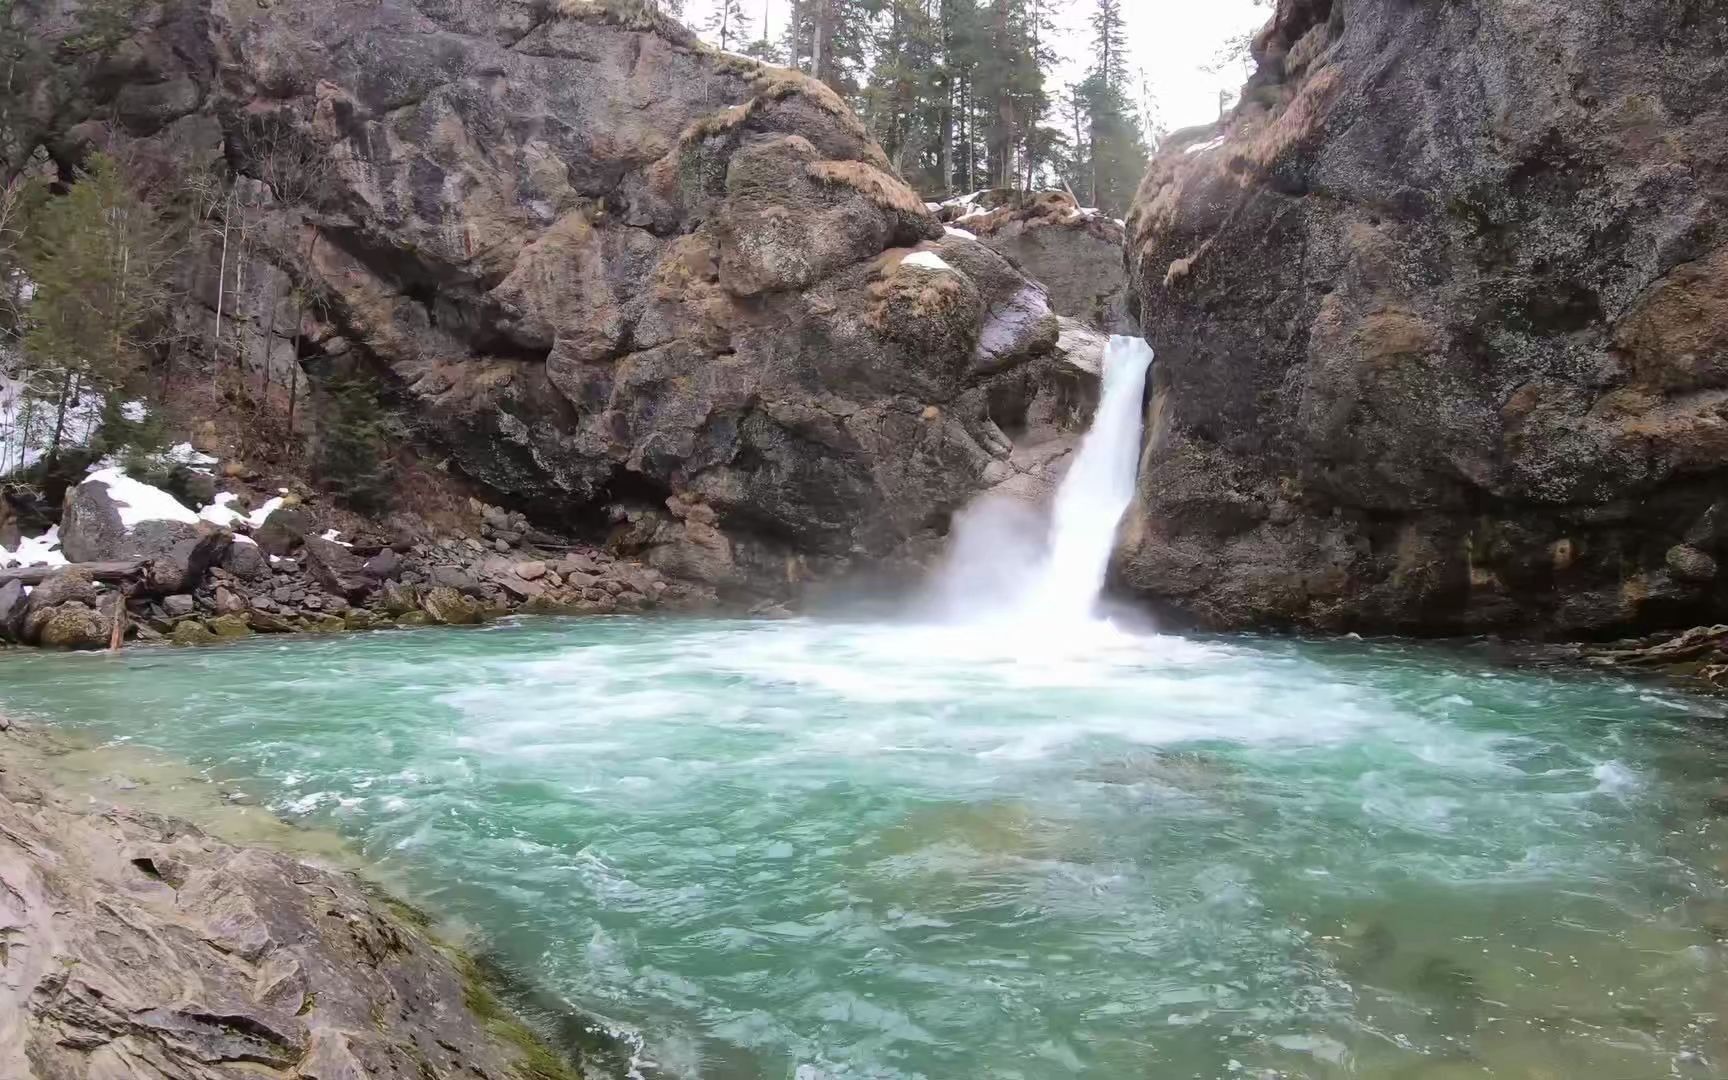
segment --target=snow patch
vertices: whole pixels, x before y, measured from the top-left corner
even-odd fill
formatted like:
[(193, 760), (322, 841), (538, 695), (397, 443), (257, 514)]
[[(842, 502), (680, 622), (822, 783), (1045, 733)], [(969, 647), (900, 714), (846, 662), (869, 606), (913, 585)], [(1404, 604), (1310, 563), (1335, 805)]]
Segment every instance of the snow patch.
[(235, 493), (229, 492), (216, 493), (212, 504), (201, 509), (198, 515), (201, 519), (223, 527), (230, 527), (247, 520), (247, 516), (232, 508), (231, 504), (240, 497)]
[(218, 459), (214, 456), (197, 451), (188, 443), (183, 442), (173, 446), (163, 453), (162, 458), (168, 463), (189, 466), (197, 471), (208, 472), (210, 467), (216, 464)]
[[(57, 409), (52, 401), (45, 399), (39, 386), (36, 397), (27, 393), (26, 380), (0, 372), (0, 477), (37, 465), (45, 456), (52, 442), (57, 418)], [(63, 449), (79, 448), (88, 444), (100, 425), (103, 398), (94, 392), (83, 391), (68, 406), (60, 441)]]
[(58, 526), (53, 526), (39, 538), (24, 537), (16, 549), (0, 548), (0, 567), (14, 560), (25, 567), (42, 563), (51, 566), (67, 565), (68, 561), (59, 548), (59, 535)]
[(134, 423), (142, 422), (148, 416), (148, 407), (146, 402), (141, 399), (122, 403), (121, 412), (125, 420)]
[(1183, 151), (1184, 155), (1189, 155), (1208, 152), (1223, 145), (1226, 140), (1226, 136), (1222, 134), (1206, 142), (1187, 147)]
[(333, 542), (345, 547), (352, 547), (352, 544), (339, 539), (340, 535), (340, 531), (332, 528), (325, 531), (320, 538), (326, 541)]
[(963, 229), (956, 228), (952, 226), (945, 226), (945, 235), (951, 237), (958, 237), (977, 240), (976, 234)]
[(273, 497), (267, 501), (244, 519), (254, 528), (261, 527), (265, 522), (271, 513), (283, 506), (285, 499), (281, 497)]
[(118, 468), (111, 467), (97, 470), (89, 475), (83, 483), (100, 483), (106, 486), (110, 499), (116, 504), (123, 526), (128, 530), (145, 521), (162, 520), (193, 524), (200, 520), (199, 516), (165, 491), (131, 478)]
[(950, 271), (954, 269), (934, 252), (920, 251), (907, 256), (902, 261), (902, 265), (908, 265), (938, 271)]

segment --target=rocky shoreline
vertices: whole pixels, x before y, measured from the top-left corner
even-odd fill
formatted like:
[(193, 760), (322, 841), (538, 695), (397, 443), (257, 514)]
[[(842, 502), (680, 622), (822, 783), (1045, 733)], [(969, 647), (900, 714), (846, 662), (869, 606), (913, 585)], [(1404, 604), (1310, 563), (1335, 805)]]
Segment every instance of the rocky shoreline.
[[(93, 777), (56, 763), (89, 753), (50, 735), (0, 718), (0, 1075), (22, 1079), (70, 1076), (183, 1080), (274, 1077), (320, 1080), (470, 1075), (491, 1080), (564, 1080), (622, 1074), (628, 1062), (596, 1039), (567, 1059), (508, 1012), (474, 957), (438, 938), (426, 917), (344, 867), (339, 844), (292, 828), (254, 809), (224, 807), (212, 787), (203, 793), (219, 832), (250, 813), (244, 844), (228, 842), (188, 821), (149, 809), (169, 787), (182, 794), (173, 809), (185, 809), (187, 790), (201, 785), (141, 782), (120, 774)], [(297, 856), (308, 847), (318, 853), (311, 862)], [(117, 789), (132, 806), (111, 801)]]
[[(323, 633), (431, 625), (473, 625), (514, 612), (570, 615), (712, 608), (719, 602), (712, 588), (667, 579), (661, 572), (606, 550), (537, 531), (521, 515), (473, 501), (474, 529), (434, 534), (422, 520), (397, 515), (395, 529), (348, 514), (316, 512), (293, 493), (267, 498), (233, 483), (197, 515), (167, 494), (121, 474), (99, 473), (68, 491), (59, 529), (60, 547), (72, 564), (0, 568), (0, 642), (66, 649), (101, 649), (128, 641), (193, 645), (277, 633)], [(343, 540), (338, 524), (353, 531), (354, 540)], [(171, 516), (138, 520), (138, 513)]]

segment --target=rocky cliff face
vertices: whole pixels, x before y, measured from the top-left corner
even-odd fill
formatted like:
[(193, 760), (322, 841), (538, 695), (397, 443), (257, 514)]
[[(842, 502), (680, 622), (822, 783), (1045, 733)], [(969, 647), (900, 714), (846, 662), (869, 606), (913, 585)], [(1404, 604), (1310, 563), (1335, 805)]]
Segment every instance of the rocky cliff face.
[(1728, 604), (1720, 563), (1728, 549), (1728, 117), (1728, 12), (1700, 0), (1497, 0), (1460, 4), (1351, 0), (1283, 0), (1255, 46), (1260, 68), (1222, 130), (1183, 133), (1158, 155), (1129, 219), (1131, 284), (1147, 336), (1159, 350), (1140, 498), (1121, 568), (1123, 583), (1154, 601), (1211, 625), (1288, 624), (1425, 631), (1513, 630), (1576, 634), (1714, 619)]
[[(223, 156), (248, 178), (241, 203), (258, 206), (252, 237), (264, 257), (229, 304), (268, 340), (248, 352), (276, 359), (299, 330), (307, 367), (363, 363), (386, 371), (429, 440), (463, 472), (546, 521), (611, 524), (658, 568), (727, 588), (779, 586), (918, 548), (972, 493), (1013, 473), (1011, 436), (1039, 394), (1021, 385), (1055, 349), (1059, 331), (1045, 291), (976, 239), (946, 234), (834, 94), (807, 78), (713, 51), (634, 0), (310, 0), (262, 5), (203, 0), (143, 4), (130, 32), (102, 58), (78, 61), (76, 99), (38, 111), (35, 138), (69, 164), (86, 145), (117, 137), (131, 151), (196, 170)], [(51, 41), (67, 36), (79, 5), (20, 0), (27, 19)], [(317, 299), (305, 313), (282, 311), (283, 278), (301, 282)]]

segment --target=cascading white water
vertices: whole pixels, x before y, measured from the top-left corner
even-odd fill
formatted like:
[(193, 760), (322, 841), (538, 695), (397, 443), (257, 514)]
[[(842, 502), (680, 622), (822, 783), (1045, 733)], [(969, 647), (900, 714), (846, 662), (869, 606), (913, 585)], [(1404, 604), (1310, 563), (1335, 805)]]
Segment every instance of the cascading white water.
[(1029, 613), (1044, 618), (1075, 620), (1089, 617), (1105, 582), (1119, 522), (1134, 497), (1143, 422), (1142, 409), (1146, 374), (1155, 353), (1142, 338), (1117, 335), (1111, 338), (1103, 360), (1101, 397), (1095, 419), (1057, 492), (1053, 509), (1050, 549), (1039, 579), (1029, 598)]
[(945, 618), (953, 621), (1078, 622), (1089, 620), (1103, 586), (1120, 519), (1133, 498), (1142, 426), (1141, 405), (1152, 349), (1139, 337), (1113, 336), (1102, 360), (1102, 393), (1096, 416), (1055, 496), (1047, 532), (1033, 507), (1012, 498), (986, 497), (960, 516), (933, 593), (933, 605)]

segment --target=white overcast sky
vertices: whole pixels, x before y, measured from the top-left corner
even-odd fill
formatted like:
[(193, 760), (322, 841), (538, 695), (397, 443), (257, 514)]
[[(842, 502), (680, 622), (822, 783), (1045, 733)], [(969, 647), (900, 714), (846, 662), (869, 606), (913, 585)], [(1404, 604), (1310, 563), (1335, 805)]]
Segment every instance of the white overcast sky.
[[(1230, 38), (1258, 28), (1270, 17), (1271, 6), (1251, 0), (1123, 0), (1130, 27), (1129, 41), (1133, 64), (1146, 72), (1166, 127), (1171, 130), (1217, 119), (1219, 90), (1234, 96), (1247, 75), (1241, 66), (1214, 74), (1202, 69), (1213, 64), (1218, 50)], [(1093, 0), (1050, 0), (1057, 8), (1059, 21), (1069, 28), (1058, 48), (1069, 60), (1056, 78), (1063, 83), (1080, 77), (1092, 61), (1086, 18), (1094, 6)], [(752, 21), (751, 36), (760, 36), (762, 12), (766, 2), (776, 39), (784, 28), (790, 7), (789, 0), (742, 0)], [(717, 0), (685, 0), (685, 20), (694, 27), (701, 27), (715, 9)]]

